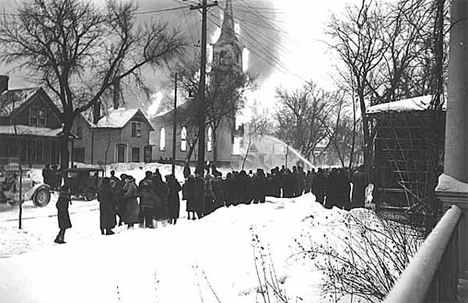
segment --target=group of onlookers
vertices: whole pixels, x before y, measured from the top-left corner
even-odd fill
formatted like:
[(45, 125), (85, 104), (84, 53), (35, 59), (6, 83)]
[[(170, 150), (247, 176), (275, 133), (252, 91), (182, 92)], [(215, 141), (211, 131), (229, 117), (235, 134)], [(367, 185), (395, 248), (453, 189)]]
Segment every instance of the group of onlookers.
[(168, 222), (174, 225), (179, 217), (180, 200), (179, 202), (179, 193), (182, 188), (179, 183), (173, 175), (166, 176), (164, 182), (158, 168), (155, 172), (147, 171), (144, 178), (137, 185), (134, 178), (130, 175), (122, 174), (119, 178), (115, 176), (115, 171), (111, 171), (111, 176), (103, 179), (102, 184), (98, 192), (98, 201), (100, 202), (101, 226), (101, 232), (106, 235), (113, 234), (112, 228), (117, 224), (116, 215), (119, 219), (118, 225), (126, 224), (130, 229), (137, 223), (141, 227), (152, 228), (157, 227), (158, 222), (164, 225)]
[[(305, 193), (314, 193), (317, 202), (322, 204), (327, 208), (337, 207), (345, 209), (364, 207), (367, 178), (365, 173), (361, 167), (355, 171), (339, 168), (311, 170), (305, 172), (301, 166), (293, 166), (292, 170), (283, 166), (273, 168), (266, 175), (263, 169), (251, 170), (230, 171), (225, 178), (214, 166), (198, 169), (192, 175), (190, 167), (186, 165), (183, 172), (185, 181), (182, 187), (174, 175), (167, 175), (164, 182), (158, 169), (154, 172), (146, 171), (145, 176), (137, 185), (135, 180), (131, 175), (121, 174), (120, 178), (115, 175), (115, 171), (111, 171), (110, 176), (103, 179), (97, 195), (100, 206), (100, 225), (101, 233), (105, 235), (115, 234), (112, 230), (115, 226), (125, 224), (131, 229), (136, 224), (143, 228), (155, 228), (159, 222), (164, 226), (168, 222), (172, 224), (176, 224), (180, 211), (179, 191), (182, 191), (182, 199), (187, 201), (186, 209), (189, 220), (199, 219), (211, 213), (218, 208), (224, 206), (229, 207), (241, 204), (264, 203), (266, 196), (289, 198), (297, 197)], [(61, 189), (57, 206), (59, 214), (59, 222), (60, 232), (56, 239), (56, 243), (64, 243), (65, 229), (70, 228), (71, 224), (68, 213), (68, 204), (70, 200), (70, 193), (68, 188), (65, 184)], [(351, 183), (354, 185), (351, 193)]]

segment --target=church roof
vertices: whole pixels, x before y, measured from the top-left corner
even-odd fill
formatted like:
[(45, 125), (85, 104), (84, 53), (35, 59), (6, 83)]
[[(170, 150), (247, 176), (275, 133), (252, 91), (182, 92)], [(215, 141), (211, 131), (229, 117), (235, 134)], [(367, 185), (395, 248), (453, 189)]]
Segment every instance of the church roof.
[(227, 0), (225, 4), (224, 12), (223, 21), (221, 29), (221, 33), (219, 38), (216, 44), (227, 43), (238, 42), (238, 40), (235, 31), (235, 24), (233, 16), (232, 4), (232, 0)]

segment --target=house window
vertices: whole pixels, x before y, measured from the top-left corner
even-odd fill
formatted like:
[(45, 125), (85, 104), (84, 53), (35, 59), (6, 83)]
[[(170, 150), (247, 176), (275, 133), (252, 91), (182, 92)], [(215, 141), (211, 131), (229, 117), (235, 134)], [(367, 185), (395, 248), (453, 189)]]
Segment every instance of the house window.
[(147, 163), (152, 161), (152, 146), (150, 145), (144, 147), (144, 162), (148, 162)]
[(74, 148), (73, 153), (73, 158), (74, 162), (77, 162), (84, 163), (85, 153), (85, 148)]
[(78, 140), (81, 140), (83, 135), (83, 128), (82, 126), (78, 126), (76, 130), (76, 135)]
[(140, 162), (140, 148), (138, 147), (132, 147), (132, 162)]
[(38, 112), (36, 108), (30, 108), (29, 113), (29, 125), (32, 126), (37, 126), (38, 120)]
[(141, 122), (132, 122), (132, 137), (141, 137)]
[(126, 161), (126, 145), (120, 144), (118, 145), (117, 146), (117, 162), (120, 163), (125, 163)]
[(160, 133), (160, 148), (159, 146), (160, 151), (165, 151), (166, 149), (166, 137), (165, 128), (163, 128), (165, 127), (161, 128)]
[(207, 151), (210, 152), (212, 151), (212, 146), (213, 141), (212, 143), (213, 136), (213, 131), (211, 127), (208, 128), (207, 145)]
[(181, 132), (181, 143), (180, 147), (181, 151), (187, 151), (187, 130), (185, 126), (183, 126)]
[(41, 109), (38, 109), (37, 113), (38, 121), (37, 126), (40, 127), (46, 127), (46, 114), (45, 110)]

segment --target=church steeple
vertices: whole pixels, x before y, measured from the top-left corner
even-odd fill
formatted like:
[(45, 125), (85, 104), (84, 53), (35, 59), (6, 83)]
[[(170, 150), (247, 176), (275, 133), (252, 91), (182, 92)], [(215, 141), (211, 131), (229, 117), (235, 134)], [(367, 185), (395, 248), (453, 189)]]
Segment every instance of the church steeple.
[(235, 32), (235, 24), (233, 12), (232, 0), (226, 0), (223, 17), (223, 22), (221, 28), (221, 33), (219, 38), (213, 45), (213, 61), (218, 69), (226, 70), (235, 69), (241, 69), (243, 65), (242, 62), (242, 47), (239, 42)]
[(237, 39), (235, 31), (235, 24), (233, 16), (232, 4), (232, 0), (226, 0), (223, 17), (223, 21), (221, 29), (221, 33), (217, 43), (224, 42), (237, 42)]

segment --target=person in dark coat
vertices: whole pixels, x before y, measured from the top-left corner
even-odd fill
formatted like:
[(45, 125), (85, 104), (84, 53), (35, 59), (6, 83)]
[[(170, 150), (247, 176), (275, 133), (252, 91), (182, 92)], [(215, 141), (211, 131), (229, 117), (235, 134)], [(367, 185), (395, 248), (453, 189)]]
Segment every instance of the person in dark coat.
[(123, 188), (123, 199), (124, 203), (123, 222), (126, 223), (128, 228), (133, 228), (135, 223), (138, 223), (139, 207), (137, 197), (137, 187), (135, 183), (135, 179), (131, 176), (127, 176), (125, 180), (125, 184)]
[(60, 189), (59, 197), (56, 204), (56, 207), (58, 211), (57, 215), (59, 228), (59, 232), (54, 241), (55, 243), (62, 244), (66, 243), (64, 239), (66, 229), (68, 229), (72, 227), (68, 209), (71, 202), (71, 198), (70, 189), (68, 185), (64, 184)]
[[(148, 172), (145, 178), (140, 181), (138, 188), (138, 195), (140, 199), (140, 203), (139, 205), (140, 209), (139, 216), (139, 224), (141, 228), (154, 228), (153, 220), (155, 215), (156, 209), (157, 198), (154, 190), (154, 186), (152, 180), (148, 178)], [(149, 171), (149, 177), (153, 174)]]
[(180, 209), (180, 204), (179, 193), (182, 189), (181, 185), (175, 177), (174, 175), (170, 175), (166, 176), (166, 182), (169, 190), (168, 199), (168, 206), (169, 224), (176, 224), (179, 217)]
[(169, 218), (168, 207), (168, 201), (169, 189), (166, 183), (162, 179), (161, 174), (153, 174), (153, 178), (152, 178), (154, 189), (156, 196), (156, 207), (154, 217), (155, 221), (156, 220), (155, 224), (160, 221), (164, 227), (166, 225)]
[(186, 162), (184, 167), (183, 170), (183, 175), (186, 181), (188, 179), (191, 174), (191, 170), (188, 163)]
[(110, 172), (110, 181), (118, 182), (120, 181), (118, 177), (115, 176), (115, 172), (116, 171), (112, 170)]
[(222, 175), (219, 171), (211, 181), (215, 199), (214, 204), (214, 210), (215, 210), (225, 205), (227, 199), (226, 182), (222, 177)]
[(252, 199), (251, 190), (251, 180), (249, 176), (247, 174), (245, 170), (241, 170), (238, 175), (238, 181), (237, 186), (238, 184), (238, 192), (240, 196), (239, 199), (240, 199), (239, 203), (248, 204), (250, 204), (253, 198)]
[(215, 196), (212, 184), (213, 175), (212, 175), (208, 172), (207, 172), (204, 178), (205, 184), (205, 200), (203, 214), (207, 215), (214, 211)]
[(254, 194), (253, 199), (253, 203), (255, 204), (260, 203), (264, 203), (265, 201), (265, 197), (268, 191), (268, 182), (263, 170), (258, 168), (256, 173), (252, 179), (252, 188), (254, 189), (253, 194)]
[(235, 203), (234, 196), (235, 195), (234, 190), (234, 182), (233, 175), (230, 171), (228, 174), (227, 172), (225, 183), (225, 193), (226, 191), (225, 204), (227, 208)]
[(183, 193), (183, 199), (187, 201), (186, 203), (186, 207), (187, 215), (188, 220), (195, 220), (195, 214), (196, 210), (195, 203), (195, 177), (192, 175), (190, 175), (185, 182), (182, 189)]
[(316, 176), (315, 177), (314, 181), (312, 184), (312, 192), (316, 198), (316, 202), (317, 202), (323, 205), (325, 201), (326, 190), (327, 178), (323, 169), (319, 168)]
[(115, 234), (112, 230), (116, 224), (115, 207), (112, 187), (110, 185), (110, 178), (105, 177), (102, 181), (102, 184), (98, 191), (97, 196), (98, 200), (100, 203), (100, 224), (101, 234), (110, 235)]
[(365, 206), (365, 190), (368, 184), (367, 175), (364, 170), (364, 166), (360, 166), (356, 172), (353, 175), (351, 180), (353, 184), (352, 197), (351, 208), (361, 208)]
[(42, 175), (44, 184), (51, 186), (51, 172), (52, 172), (49, 164), (46, 164), (42, 171)]
[(116, 178), (117, 180), (113, 188), (113, 195), (115, 200), (116, 208), (116, 213), (119, 219), (118, 222), (118, 226), (122, 225), (124, 221), (123, 220), (125, 209), (125, 199), (123, 198), (125, 182), (127, 175), (125, 174), (121, 174), (120, 179)]
[(196, 175), (194, 181), (194, 206), (198, 219), (200, 219), (204, 216), (205, 202), (205, 182), (203, 176), (203, 170), (198, 168), (195, 172)]

